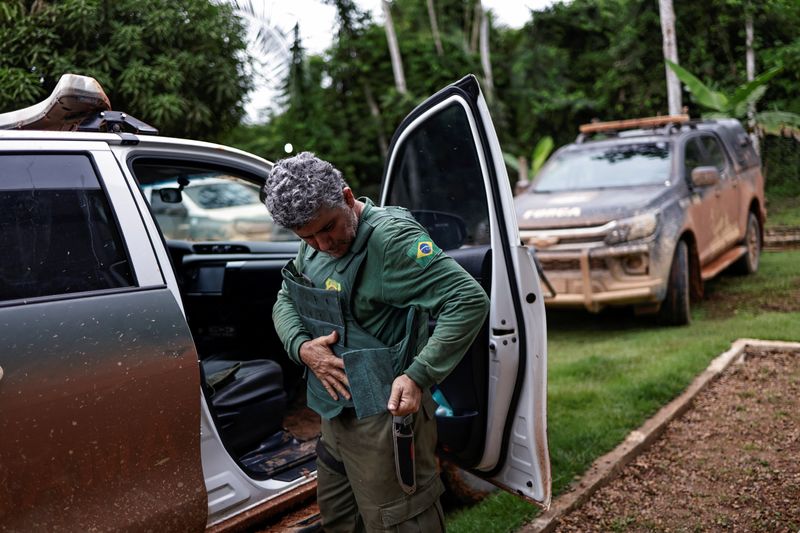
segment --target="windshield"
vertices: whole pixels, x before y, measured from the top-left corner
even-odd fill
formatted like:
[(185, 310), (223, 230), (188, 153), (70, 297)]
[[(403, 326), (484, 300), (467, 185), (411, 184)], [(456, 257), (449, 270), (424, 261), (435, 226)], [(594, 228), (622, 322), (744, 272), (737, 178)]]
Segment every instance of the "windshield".
[(257, 186), (236, 182), (215, 182), (189, 186), (182, 192), (187, 195), (201, 207), (207, 209), (216, 209), (249, 205), (260, 205), (259, 194), (259, 190)]
[(655, 143), (629, 144), (565, 152), (558, 155), (545, 166), (534, 181), (534, 192), (544, 192), (651, 185), (669, 185), (671, 144), (661, 142)]

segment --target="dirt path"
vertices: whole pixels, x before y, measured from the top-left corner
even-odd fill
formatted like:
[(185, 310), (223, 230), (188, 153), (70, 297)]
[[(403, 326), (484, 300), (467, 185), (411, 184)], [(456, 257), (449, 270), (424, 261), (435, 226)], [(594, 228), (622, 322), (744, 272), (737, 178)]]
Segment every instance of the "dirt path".
[(675, 531), (800, 532), (800, 352), (749, 352), (746, 362), (732, 367), (698, 396), (693, 407), (682, 417), (671, 423), (662, 437), (623, 471), (621, 476), (599, 491), (580, 508), (562, 519), (556, 531), (563, 532), (614, 531), (670, 532)]

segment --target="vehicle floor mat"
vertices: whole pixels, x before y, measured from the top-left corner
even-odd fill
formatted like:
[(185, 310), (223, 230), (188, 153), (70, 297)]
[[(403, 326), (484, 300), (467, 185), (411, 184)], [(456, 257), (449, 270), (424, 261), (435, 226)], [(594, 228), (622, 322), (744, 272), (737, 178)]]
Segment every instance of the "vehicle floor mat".
[[(307, 462), (315, 457), (317, 439), (301, 442), (294, 438), (286, 431), (268, 438), (261, 447), (243, 456), (240, 460), (244, 467), (248, 469), (251, 473), (259, 476), (274, 477)], [(274, 438), (280, 434), (280, 439)]]

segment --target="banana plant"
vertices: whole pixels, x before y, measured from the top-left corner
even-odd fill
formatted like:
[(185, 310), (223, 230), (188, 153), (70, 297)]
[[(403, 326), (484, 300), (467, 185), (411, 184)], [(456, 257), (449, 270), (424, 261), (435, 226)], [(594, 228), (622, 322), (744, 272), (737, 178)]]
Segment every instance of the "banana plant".
[(544, 164), (552, 151), (554, 147), (554, 142), (551, 136), (544, 136), (538, 141), (533, 150), (531, 158), (531, 163), (529, 169), (527, 166), (527, 158), (523, 157), (518, 157), (505, 152), (503, 154), (504, 160), (507, 165), (518, 173), (519, 179), (515, 187), (515, 194), (526, 188), (529, 184), (529, 177), (535, 176)]
[[(726, 94), (712, 89), (687, 70), (672, 61), (666, 60), (667, 64), (684, 84), (697, 103), (710, 111), (702, 114), (704, 118), (732, 117), (745, 121), (749, 104), (754, 104), (762, 98), (767, 89), (767, 83), (783, 70), (782, 66), (775, 67), (761, 74), (750, 81), (737, 87), (732, 94)], [(761, 134), (792, 136), (800, 142), (800, 115), (784, 111), (762, 111), (754, 114), (754, 127)]]

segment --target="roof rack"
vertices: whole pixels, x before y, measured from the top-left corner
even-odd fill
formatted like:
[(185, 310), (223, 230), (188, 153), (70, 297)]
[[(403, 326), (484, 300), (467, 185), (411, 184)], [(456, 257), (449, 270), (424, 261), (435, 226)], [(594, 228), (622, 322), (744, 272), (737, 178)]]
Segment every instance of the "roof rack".
[(689, 122), (690, 118), (688, 114), (680, 114), (678, 115), (672, 115), (631, 119), (603, 122), (597, 122), (581, 125), (579, 128), (580, 133), (587, 134), (605, 132), (614, 132), (629, 129), (637, 129), (652, 128), (674, 124), (678, 125)]
[(7, 129), (60, 131), (102, 131), (120, 133), (126, 127), (135, 133), (150, 134), (158, 134), (158, 130), (124, 113), (112, 111), (110, 102), (102, 87), (94, 78), (73, 74), (63, 74), (50, 96), (37, 104), (16, 111), (0, 114), (0, 130)]
[(78, 125), (77, 130), (82, 131), (120, 133), (128, 129), (131, 133), (153, 135), (158, 135), (158, 130), (140, 120), (130, 116), (125, 113), (114, 111), (102, 111), (86, 119)]

